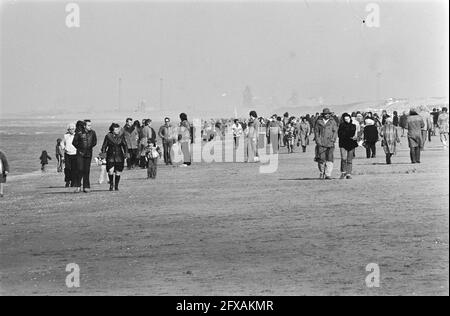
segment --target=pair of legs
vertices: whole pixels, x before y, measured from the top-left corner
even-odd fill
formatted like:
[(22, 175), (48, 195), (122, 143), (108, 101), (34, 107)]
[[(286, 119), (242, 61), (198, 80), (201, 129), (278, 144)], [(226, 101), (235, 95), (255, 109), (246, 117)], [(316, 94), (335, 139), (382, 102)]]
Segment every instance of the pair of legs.
[(171, 156), (172, 144), (171, 140), (170, 142), (163, 142), (163, 153), (164, 161), (166, 165), (172, 165)]
[(41, 171), (44, 172), (46, 171), (46, 164), (41, 164)]
[(58, 155), (57, 157), (56, 155), (57, 163), (57, 171), (58, 173), (63, 171), (63, 157)]
[(137, 148), (133, 149), (134, 148), (128, 148), (128, 153), (129, 151), (130, 156), (131, 157), (127, 158), (127, 168), (130, 169), (136, 167), (134, 166), (138, 166), (138, 150)]
[(448, 147), (448, 143), (449, 133), (441, 132), (440, 135), (440, 139), (445, 149), (446, 148)]
[(4, 185), (6, 181), (6, 175), (4, 175), (0, 174), (0, 197), (3, 197), (4, 193)]
[(187, 166), (191, 165), (190, 145), (190, 142), (185, 141), (180, 143), (181, 145), (181, 150), (183, 154), (183, 165), (187, 165)]
[(393, 153), (386, 152), (386, 164), (390, 164), (392, 163), (391, 159), (393, 155)]
[(83, 188), (84, 192), (88, 192), (86, 191), (90, 189), (90, 170), (92, 157), (87, 157), (77, 156), (77, 175), (75, 187), (77, 188), (75, 192), (80, 192), (81, 190), (81, 185), (83, 185)]
[(332, 171), (333, 171), (334, 153), (334, 147), (324, 147), (317, 145), (316, 148), (316, 161), (318, 162), (318, 166), (320, 173), (320, 178), (329, 179), (331, 179)]
[(344, 149), (346, 148), (340, 148), (341, 160), (341, 179), (346, 178), (350, 179), (351, 178), (352, 170), (352, 162), (354, 157), (355, 149), (349, 150)]
[(368, 159), (371, 158), (375, 158), (376, 156), (376, 142), (366, 142), (366, 156)]
[(119, 162), (117, 163), (113, 162), (107, 164), (108, 175), (109, 179), (109, 183), (110, 185), (109, 190), (112, 191), (114, 190), (117, 191), (119, 190), (119, 184), (121, 176), (121, 172), (123, 171), (124, 166), (123, 162)]
[(74, 187), (76, 183), (77, 173), (77, 156), (75, 155), (71, 155), (65, 154), (65, 166), (64, 170), (65, 176), (66, 187), (70, 187), (68, 186)]
[(410, 155), (411, 161), (413, 164), (416, 163), (420, 163), (421, 149), (418, 145), (417, 147), (410, 147)]
[(147, 179), (154, 179), (156, 178), (157, 170), (157, 162), (158, 158), (148, 158), (147, 171)]

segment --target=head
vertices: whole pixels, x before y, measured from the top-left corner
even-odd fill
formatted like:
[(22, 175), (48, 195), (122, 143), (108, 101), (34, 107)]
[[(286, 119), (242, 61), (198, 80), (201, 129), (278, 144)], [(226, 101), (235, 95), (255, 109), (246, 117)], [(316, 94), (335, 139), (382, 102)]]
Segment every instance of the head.
[(187, 114), (185, 113), (181, 113), (179, 116), (180, 120), (182, 121), (186, 121), (187, 119)]
[(90, 131), (92, 130), (92, 125), (91, 120), (87, 119), (85, 121), (84, 119), (85, 126), (85, 130), (89, 132)]
[(306, 117), (302, 117), (301, 120), (302, 123), (306, 123), (307, 122), (307, 118)]
[(170, 123), (170, 118), (169, 117), (165, 117), (164, 121), (166, 125), (169, 125)]
[(67, 127), (67, 129), (68, 133), (73, 135), (75, 132), (76, 127), (75, 123), (69, 123)]
[(126, 125), (127, 127), (131, 127), (133, 124), (133, 119), (131, 118), (127, 118), (126, 121)]
[(393, 115), (396, 116), (398, 115), (398, 112), (397, 111), (393, 111)]
[(443, 107), (442, 110), (443, 113), (447, 113), (448, 112), (448, 108), (447, 107)]
[(57, 145), (60, 145), (62, 141), (61, 137), (60, 139), (59, 137), (57, 140)]
[(151, 119), (147, 119), (146, 122), (146, 126), (149, 126), (150, 127), (152, 123), (152, 120)]
[(109, 130), (112, 134), (117, 136), (118, 135), (120, 134), (120, 125), (116, 123), (112, 123), (109, 129)]
[(258, 116), (256, 112), (257, 111), (252, 110), (249, 114), (250, 118), (256, 119)]
[(418, 115), (417, 109), (414, 107), (413, 106), (410, 110), (409, 115)]
[(85, 122), (83, 121), (77, 121), (75, 129), (76, 132), (80, 132), (84, 130), (85, 128)]
[(346, 113), (344, 113), (341, 118), (342, 122), (343, 122), (347, 124), (353, 123), (352, 122), (352, 118), (350, 114)]
[(322, 113), (322, 117), (325, 119), (330, 119), (332, 115), (332, 114), (329, 108), (324, 108)]
[(140, 122), (137, 120), (135, 120), (133, 124), (134, 127), (136, 128), (140, 128), (141, 126)]
[(289, 115), (288, 112), (285, 112), (283, 116), (286, 118), (290, 116)]

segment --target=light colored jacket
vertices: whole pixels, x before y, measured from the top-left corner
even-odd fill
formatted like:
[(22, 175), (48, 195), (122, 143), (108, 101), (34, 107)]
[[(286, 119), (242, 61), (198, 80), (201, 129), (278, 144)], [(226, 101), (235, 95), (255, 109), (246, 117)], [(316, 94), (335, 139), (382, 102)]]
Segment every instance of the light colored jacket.
[(442, 112), (439, 116), (438, 118), (438, 122), (437, 124), (441, 133), (449, 133), (449, 118), (448, 113), (446, 113)]
[(66, 133), (64, 136), (64, 144), (65, 152), (66, 154), (71, 156), (76, 155), (77, 151), (77, 150), (72, 144), (74, 137), (75, 136), (69, 133)]

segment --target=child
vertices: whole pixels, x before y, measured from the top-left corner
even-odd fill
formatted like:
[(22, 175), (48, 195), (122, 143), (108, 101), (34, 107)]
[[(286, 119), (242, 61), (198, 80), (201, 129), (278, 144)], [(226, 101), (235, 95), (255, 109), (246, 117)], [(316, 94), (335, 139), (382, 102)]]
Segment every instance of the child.
[(99, 179), (99, 184), (102, 184), (106, 180), (108, 184), (109, 182), (109, 180), (107, 178), (107, 171), (106, 154), (104, 153), (100, 153), (98, 157), (95, 158), (95, 161), (97, 165), (101, 167), (101, 169)]
[(1, 150), (0, 153), (0, 197), (3, 197), (4, 195), (4, 185), (6, 182), (6, 178), (9, 172), (9, 165), (5, 155)]
[(44, 150), (41, 155), (39, 159), (40, 159), (41, 163), (41, 168), (42, 172), (45, 172), (45, 167), (48, 163), (48, 160), (51, 160), (51, 157), (46, 153), (48, 152)]
[(65, 149), (61, 138), (58, 138), (57, 140), (56, 149), (55, 154), (56, 152), (57, 166), (57, 172), (59, 173), (63, 171), (64, 157), (64, 149)]
[(291, 123), (288, 123), (286, 127), (285, 135), (287, 143), (288, 153), (293, 153), (294, 144), (295, 138), (295, 129), (292, 125)]
[(147, 179), (154, 179), (156, 178), (157, 168), (157, 161), (158, 159), (161, 155), (161, 151), (159, 146), (153, 143), (151, 139), (148, 140), (148, 145), (145, 149), (145, 156), (147, 163)]

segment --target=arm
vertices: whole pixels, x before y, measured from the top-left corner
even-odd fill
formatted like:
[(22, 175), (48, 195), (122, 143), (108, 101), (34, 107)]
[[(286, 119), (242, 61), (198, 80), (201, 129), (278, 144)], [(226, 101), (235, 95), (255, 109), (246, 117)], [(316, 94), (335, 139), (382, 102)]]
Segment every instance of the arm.
[(9, 165), (5, 155), (2, 153), (0, 157), (0, 158), (2, 161), (3, 166), (4, 170), (4, 173), (7, 174), (9, 173)]
[(97, 138), (96, 133), (97, 132), (93, 131), (93, 139), (92, 148), (96, 146), (97, 144)]
[(74, 136), (72, 143), (73, 146), (78, 149), (79, 143), (79, 133), (76, 133)]
[(103, 144), (101, 149), (101, 153), (106, 153), (108, 146), (107, 136), (105, 136)]

